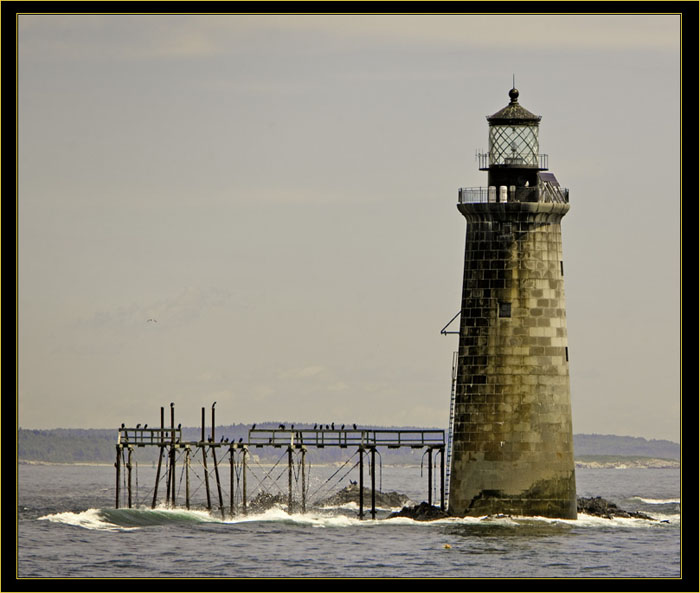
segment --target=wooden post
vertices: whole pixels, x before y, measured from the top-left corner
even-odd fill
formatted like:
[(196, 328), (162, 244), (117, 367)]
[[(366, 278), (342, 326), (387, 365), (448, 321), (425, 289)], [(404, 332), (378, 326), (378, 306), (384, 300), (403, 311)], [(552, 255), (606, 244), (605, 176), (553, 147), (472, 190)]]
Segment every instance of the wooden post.
[(301, 466), (302, 486), (301, 484), (302, 492), (302, 513), (306, 513), (306, 489), (305, 466), (305, 460), (306, 448), (302, 446), (301, 453)]
[(120, 501), (120, 478), (121, 456), (121, 445), (117, 443), (116, 448), (116, 460), (115, 464), (116, 472), (116, 487), (115, 508), (118, 509)]
[(293, 477), (293, 451), (291, 445), (287, 447), (288, 457), (288, 514), (291, 514), (293, 509), (293, 497), (292, 493), (293, 483), (292, 479)]
[(167, 467), (166, 490), (166, 500), (165, 502), (166, 506), (170, 506), (171, 483), (172, 473), (171, 455), (169, 450), (167, 454)]
[(186, 485), (186, 506), (187, 510), (190, 510), (190, 478), (189, 474), (190, 468), (190, 447), (186, 445), (185, 450), (185, 463)]
[(206, 444), (202, 444), (200, 448), (202, 453), (202, 461), (204, 470), (205, 486), (207, 502), (207, 510), (211, 511), (212, 506), (211, 503), (211, 499), (209, 481), (209, 476), (206, 457)]
[(206, 458), (205, 426), (205, 409), (206, 408), (202, 407), (202, 424), (201, 443), (202, 459), (204, 471), (205, 482), (205, 486), (207, 501), (207, 510), (211, 512), (211, 500), (209, 484), (209, 477)]
[(375, 462), (376, 448), (372, 446), (371, 451), (371, 514), (373, 520), (376, 516), (375, 477)]
[(212, 449), (212, 455), (214, 466), (216, 482), (218, 494), (220, 510), (223, 519), (225, 517), (225, 513), (223, 504), (223, 500), (218, 465), (215, 453), (215, 448), (212, 443), (211, 451)]
[(235, 512), (234, 501), (234, 451), (232, 443), (229, 447), (230, 476), (230, 505), (229, 511), (231, 516), (233, 516)]
[(171, 465), (171, 486), (172, 490), (171, 495), (171, 503), (173, 507), (176, 506), (176, 484), (175, 461), (175, 436), (174, 413), (174, 403), (171, 403), (171, 445), (170, 449)]
[(363, 464), (364, 448), (360, 445), (359, 452), (359, 518), (362, 519), (364, 518), (363, 505), (363, 487), (364, 483), (363, 479)]
[(212, 431), (211, 436), (212, 442), (215, 442), (215, 407), (216, 403), (215, 401), (212, 405)]
[(128, 481), (127, 480), (128, 487), (128, 508), (131, 509), (132, 507), (132, 457), (133, 447), (129, 444), (128, 451), (127, 469)]
[(432, 448), (428, 448), (428, 504), (432, 506)]
[(212, 405), (212, 443), (211, 448), (218, 494), (219, 499), (220, 511), (222, 515), (222, 518), (225, 518), (225, 513), (223, 504), (223, 500), (219, 473), (218, 469), (218, 465), (216, 457), (215, 452), (216, 447), (214, 446), (215, 440), (215, 409), (216, 401)]
[(242, 502), (243, 514), (247, 516), (247, 489), (246, 466), (246, 459), (248, 451), (247, 447), (244, 447), (243, 451), (242, 480), (243, 483), (242, 488)]
[(161, 420), (160, 443), (160, 447), (158, 464), (152, 504), (152, 508), (155, 508), (157, 500), (158, 487), (159, 483), (162, 461), (163, 454), (164, 450), (164, 409), (165, 408), (161, 407)]
[(440, 448), (440, 470), (441, 492), (441, 498), (440, 509), (444, 511), (445, 509), (445, 448), (444, 446)]

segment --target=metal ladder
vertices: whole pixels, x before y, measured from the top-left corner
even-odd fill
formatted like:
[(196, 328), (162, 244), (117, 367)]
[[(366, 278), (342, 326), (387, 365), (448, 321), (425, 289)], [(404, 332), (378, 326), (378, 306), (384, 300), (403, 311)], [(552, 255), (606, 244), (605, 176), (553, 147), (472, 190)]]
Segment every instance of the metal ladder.
[(454, 421), (454, 414), (456, 390), (458, 352), (453, 352), (452, 371), (452, 382), (451, 387), (450, 410), (448, 430), (447, 447), (446, 472), (445, 479), (445, 493), (446, 503), (449, 507), (449, 497), (450, 477), (451, 467), (452, 445), (452, 441)]

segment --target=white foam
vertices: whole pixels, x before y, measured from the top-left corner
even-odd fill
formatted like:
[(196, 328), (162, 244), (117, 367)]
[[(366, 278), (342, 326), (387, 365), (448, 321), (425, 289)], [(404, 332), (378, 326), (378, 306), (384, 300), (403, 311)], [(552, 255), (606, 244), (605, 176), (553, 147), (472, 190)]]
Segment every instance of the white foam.
[(630, 499), (638, 500), (647, 504), (680, 504), (680, 499), (678, 498), (658, 499), (641, 497), (639, 496), (635, 496)]
[[(330, 505), (320, 506), (321, 509), (330, 511), (338, 509), (353, 511), (359, 512), (359, 504), (356, 502), (348, 502), (343, 504), (337, 505)], [(391, 507), (387, 508), (379, 506), (375, 507), (376, 511), (383, 512), (395, 512), (400, 511), (402, 507)], [(364, 510), (367, 514), (369, 512), (369, 508), (364, 504)]]
[(103, 520), (98, 509), (91, 508), (85, 511), (79, 512), (66, 512), (47, 515), (38, 518), (41, 520), (47, 520), (51, 522), (59, 523), (81, 527), (86, 529), (114, 531), (131, 530), (136, 528), (124, 528)]
[[(150, 514), (155, 513), (162, 517), (187, 518), (202, 522), (213, 522), (231, 524), (259, 522), (281, 522), (316, 528), (331, 528), (366, 527), (374, 525), (408, 525), (426, 527), (434, 525), (497, 526), (517, 528), (543, 524), (559, 525), (571, 527), (596, 528), (604, 527), (621, 528), (647, 528), (657, 526), (680, 524), (680, 514), (666, 515), (650, 514), (653, 521), (643, 519), (615, 517), (611, 519), (579, 513), (577, 519), (565, 519), (536, 516), (507, 516), (449, 517), (428, 521), (419, 521), (406, 517), (398, 517), (372, 520), (368, 517), (362, 520), (354, 516), (330, 512), (287, 513), (284, 508), (277, 506), (260, 513), (237, 516), (223, 520), (205, 511), (163, 507), (135, 509), (127, 512)], [(92, 508), (81, 512), (63, 512), (43, 516), (38, 519), (95, 530), (112, 531), (128, 531), (140, 529), (140, 526), (121, 526), (108, 521), (100, 510)]]
[[(216, 522), (219, 520), (208, 511), (204, 510), (187, 510), (186, 508), (176, 507), (174, 508), (159, 504), (154, 509), (144, 506), (139, 507), (139, 510), (150, 512), (156, 512), (162, 516), (166, 517), (171, 516), (174, 518), (183, 517), (192, 518), (204, 522)], [(216, 511), (212, 510), (212, 514)]]
[(261, 513), (238, 516), (223, 522), (228, 523), (265, 522), (285, 522), (316, 527), (346, 527), (371, 523), (371, 521), (362, 521), (358, 518), (350, 517), (343, 515), (318, 513), (314, 512), (301, 514), (297, 513), (288, 514), (285, 510), (279, 507), (273, 507)]

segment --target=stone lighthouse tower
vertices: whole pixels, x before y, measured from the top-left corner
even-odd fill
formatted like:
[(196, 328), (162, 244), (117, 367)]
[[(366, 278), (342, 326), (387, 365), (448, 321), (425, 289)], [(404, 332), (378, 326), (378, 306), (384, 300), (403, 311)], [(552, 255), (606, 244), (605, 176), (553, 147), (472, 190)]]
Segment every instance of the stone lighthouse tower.
[(509, 91), (510, 103), (487, 119), (489, 126), (489, 153), (479, 155), (480, 170), (488, 172), (488, 188), (460, 188), (458, 208), (467, 220), (464, 274), (455, 388), (449, 498), (450, 513), (457, 516), (501, 513), (566, 518), (576, 518), (576, 500), (564, 290), (564, 271), (560, 222), (569, 209), (569, 194), (547, 170), (547, 156), (539, 153), (538, 133), (540, 118), (519, 105), (519, 91), (514, 88)]

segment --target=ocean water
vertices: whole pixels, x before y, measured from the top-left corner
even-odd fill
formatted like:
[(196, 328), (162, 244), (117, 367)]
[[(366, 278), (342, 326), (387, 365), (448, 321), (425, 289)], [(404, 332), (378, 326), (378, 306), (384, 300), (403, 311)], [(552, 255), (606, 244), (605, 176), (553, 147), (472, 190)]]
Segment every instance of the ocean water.
[[(392, 509), (380, 507), (377, 519), (358, 519), (358, 505), (319, 506), (319, 501), (358, 479), (357, 469), (328, 465), (311, 466), (308, 478), (308, 508), (304, 514), (280, 504), (263, 512), (223, 518), (218, 509), (218, 494), (212, 472), (211, 493), (215, 507), (210, 514), (204, 508), (206, 490), (193, 472), (191, 490), (193, 509), (150, 507), (156, 471), (151, 464), (135, 469), (133, 508), (115, 509), (115, 469), (105, 465), (18, 465), (17, 578), (399, 578), (651, 578), (678, 579), (681, 575), (680, 524), (680, 471), (676, 469), (576, 469), (578, 496), (601, 496), (627, 510), (640, 510), (657, 520), (607, 519), (581, 515), (575, 520), (516, 517), (452, 518), (423, 523), (404, 518), (386, 519)], [(415, 504), (427, 498), (427, 471), (417, 466), (386, 466), (381, 468), (381, 490), (405, 493)], [(287, 494), (287, 467), (257, 467), (249, 479), (249, 502), (263, 481), (270, 493)], [(225, 508), (229, 503), (229, 469), (222, 463), (221, 480)], [(178, 476), (177, 500), (184, 505), (184, 485)], [(299, 472), (295, 469), (294, 486), (298, 488)]]

